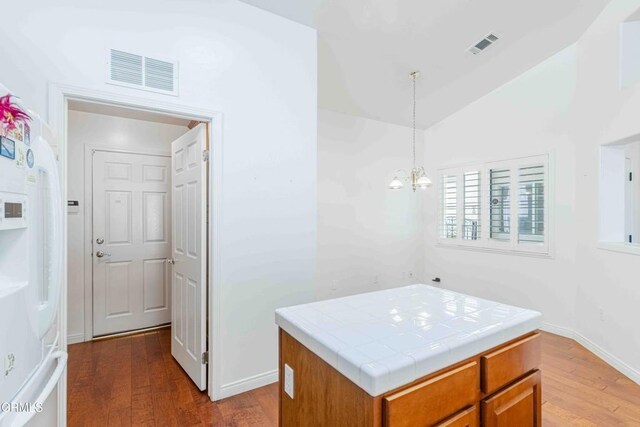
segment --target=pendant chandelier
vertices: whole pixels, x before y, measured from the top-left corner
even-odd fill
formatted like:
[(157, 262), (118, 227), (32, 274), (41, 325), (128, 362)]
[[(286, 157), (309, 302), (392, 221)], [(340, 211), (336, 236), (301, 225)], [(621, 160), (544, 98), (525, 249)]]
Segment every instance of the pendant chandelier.
[(410, 182), (414, 192), (418, 189), (425, 189), (431, 186), (432, 182), (427, 176), (423, 166), (416, 167), (416, 79), (419, 75), (419, 71), (412, 71), (409, 75), (412, 81), (413, 87), (413, 116), (412, 114), (413, 124), (412, 128), (413, 130), (412, 136), (413, 150), (413, 167), (408, 175), (405, 170), (398, 170), (387, 188), (394, 190), (398, 190), (404, 187), (404, 182)]

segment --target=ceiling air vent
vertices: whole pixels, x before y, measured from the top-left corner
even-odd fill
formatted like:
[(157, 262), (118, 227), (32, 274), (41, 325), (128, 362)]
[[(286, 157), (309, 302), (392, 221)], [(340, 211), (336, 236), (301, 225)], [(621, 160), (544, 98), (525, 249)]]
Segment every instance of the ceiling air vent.
[(499, 37), (491, 32), (485, 37), (481, 40), (468, 49), (468, 51), (475, 55), (481, 52), (491, 45), (497, 41)]
[(107, 83), (156, 92), (174, 95), (178, 95), (177, 78), (177, 62), (157, 59), (113, 49), (110, 49), (109, 54)]

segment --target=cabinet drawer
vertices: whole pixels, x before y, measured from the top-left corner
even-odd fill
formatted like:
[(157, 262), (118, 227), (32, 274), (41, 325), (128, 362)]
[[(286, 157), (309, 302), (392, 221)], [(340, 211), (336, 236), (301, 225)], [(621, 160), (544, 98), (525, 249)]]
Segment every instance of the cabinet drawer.
[(540, 334), (536, 333), (481, 357), (481, 371), (482, 369), (481, 381), (482, 391), (487, 394), (490, 394), (527, 373), (539, 367), (541, 354), (540, 351)]
[(481, 406), (482, 425), (488, 427), (508, 426), (529, 427), (538, 427), (542, 425), (541, 416), (541, 375), (540, 371), (536, 371), (512, 385), (506, 388), (493, 396), (482, 401)]
[(405, 389), (384, 397), (383, 402), (383, 411), (384, 425), (388, 427), (396, 427), (409, 426), (413, 427), (424, 426), (430, 426), (475, 403), (479, 395), (479, 365), (477, 361), (473, 361), (450, 370)]
[(479, 415), (477, 406), (475, 405), (471, 407), (459, 412), (446, 420), (437, 424), (433, 427), (477, 427)]

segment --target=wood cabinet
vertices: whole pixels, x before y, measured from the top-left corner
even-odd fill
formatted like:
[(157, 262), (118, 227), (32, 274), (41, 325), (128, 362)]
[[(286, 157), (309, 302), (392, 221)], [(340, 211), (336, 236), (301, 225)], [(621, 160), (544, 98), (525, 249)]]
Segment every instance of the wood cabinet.
[[(508, 426), (541, 426), (541, 415), (540, 334), (532, 333), (480, 354), (378, 396), (372, 397), (284, 331), (280, 329), (280, 426), (360, 426), (373, 427), (434, 426), (445, 427)], [(282, 385), (285, 362), (295, 370), (295, 381), (294, 400), (285, 393)]]
[(493, 427), (501, 426), (536, 427), (541, 426), (541, 375), (540, 371), (535, 371), (524, 378), (520, 380), (481, 402), (482, 422), (482, 426)]

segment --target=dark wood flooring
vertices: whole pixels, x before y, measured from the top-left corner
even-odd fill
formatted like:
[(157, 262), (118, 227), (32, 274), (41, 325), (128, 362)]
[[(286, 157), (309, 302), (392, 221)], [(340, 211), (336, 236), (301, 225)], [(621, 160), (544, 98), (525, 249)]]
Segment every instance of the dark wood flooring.
[[(194, 386), (170, 354), (170, 331), (165, 329), (139, 335), (73, 345), (69, 347), (68, 390), (68, 423), (69, 427), (84, 426), (276, 426), (278, 419), (278, 387), (274, 384), (214, 403)], [(543, 421), (545, 426), (640, 426), (640, 387), (572, 340), (550, 334), (543, 333)]]

